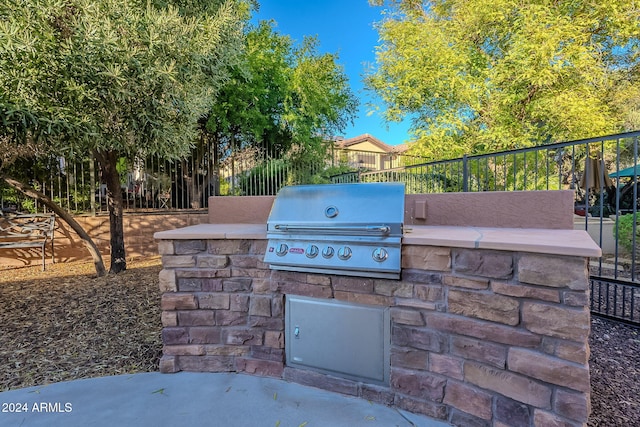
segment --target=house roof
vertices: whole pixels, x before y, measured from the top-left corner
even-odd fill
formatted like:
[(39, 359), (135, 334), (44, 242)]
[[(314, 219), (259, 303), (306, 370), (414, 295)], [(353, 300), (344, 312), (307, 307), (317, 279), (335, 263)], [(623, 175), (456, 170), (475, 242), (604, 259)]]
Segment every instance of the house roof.
[(371, 135), (367, 133), (352, 138), (336, 141), (336, 144), (341, 148), (347, 149), (356, 145), (366, 142), (368, 142), (376, 146), (386, 153), (400, 153), (406, 151), (408, 148), (406, 144), (402, 144), (395, 146), (391, 146), (385, 143)]
[(393, 147), (395, 150), (395, 152), (400, 153), (407, 151), (409, 149), (409, 145), (405, 143), (401, 144), (399, 144)]

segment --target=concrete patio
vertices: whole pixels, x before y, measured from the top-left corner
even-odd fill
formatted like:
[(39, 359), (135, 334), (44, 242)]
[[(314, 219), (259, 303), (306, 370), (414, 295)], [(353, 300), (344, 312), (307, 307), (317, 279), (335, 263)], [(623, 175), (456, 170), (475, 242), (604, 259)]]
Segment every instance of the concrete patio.
[(174, 374), (147, 373), (104, 377), (51, 384), (46, 386), (31, 387), (0, 393), (0, 426), (92, 426), (96, 427), (119, 426), (227, 426), (236, 427), (273, 426), (312, 427), (317, 426), (346, 427), (363, 426), (372, 427), (407, 426), (430, 427), (446, 427), (446, 423), (367, 401), (276, 379), (237, 374), (219, 373), (194, 373), (183, 372)]

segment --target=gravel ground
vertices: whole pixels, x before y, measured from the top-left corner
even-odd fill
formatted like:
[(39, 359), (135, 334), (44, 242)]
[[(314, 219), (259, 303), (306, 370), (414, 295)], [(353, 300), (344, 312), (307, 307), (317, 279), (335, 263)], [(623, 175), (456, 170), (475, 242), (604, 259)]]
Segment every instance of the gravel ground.
[[(43, 273), (39, 267), (0, 270), (0, 367), (0, 391), (75, 379), (129, 373), (157, 371), (162, 348), (158, 282), (158, 273), (161, 268), (159, 258), (130, 261), (126, 272), (97, 279), (91, 263), (62, 263), (50, 266)], [(591, 352), (592, 412), (588, 422), (589, 427), (640, 426), (640, 329), (603, 319), (593, 318), (590, 340)]]

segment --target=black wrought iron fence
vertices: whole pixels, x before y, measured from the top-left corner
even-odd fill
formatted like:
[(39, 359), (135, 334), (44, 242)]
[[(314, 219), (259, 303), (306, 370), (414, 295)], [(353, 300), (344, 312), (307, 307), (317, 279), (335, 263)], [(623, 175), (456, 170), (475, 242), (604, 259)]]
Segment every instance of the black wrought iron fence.
[(526, 191), (572, 189), (575, 195), (574, 228), (586, 230), (603, 251), (602, 259), (591, 260), (592, 309), (595, 313), (640, 325), (640, 253), (638, 181), (640, 170), (638, 163), (638, 141), (640, 131), (566, 142), (405, 166), (389, 170), (352, 172), (333, 176), (332, 182), (404, 181), (408, 193), (471, 192), (492, 191)]
[[(121, 177), (122, 192), (126, 210), (133, 211), (207, 208), (209, 196), (241, 195), (275, 195), (279, 189), (285, 185), (331, 182), (330, 176), (339, 172), (363, 170), (373, 168), (389, 168), (424, 162), (423, 158), (400, 154), (344, 149), (329, 145), (326, 154), (313, 157), (300, 156), (291, 150), (283, 152), (270, 147), (230, 147), (207, 143), (196, 145), (190, 156), (179, 160), (167, 161), (155, 156), (140, 156), (130, 163), (123, 158), (118, 166)], [(99, 167), (95, 160), (70, 156), (66, 158), (39, 159), (30, 180), (30, 184), (47, 195), (70, 212), (99, 214), (107, 210), (107, 199), (106, 186), (101, 183)], [(0, 206), (2, 210), (28, 212), (41, 212), (47, 209), (12, 189), (0, 184)]]
[(590, 291), (591, 296), (590, 307), (591, 311), (600, 316), (636, 325), (640, 325), (640, 286), (636, 283), (623, 280), (618, 280), (605, 277), (591, 276), (590, 282), (591, 286)]

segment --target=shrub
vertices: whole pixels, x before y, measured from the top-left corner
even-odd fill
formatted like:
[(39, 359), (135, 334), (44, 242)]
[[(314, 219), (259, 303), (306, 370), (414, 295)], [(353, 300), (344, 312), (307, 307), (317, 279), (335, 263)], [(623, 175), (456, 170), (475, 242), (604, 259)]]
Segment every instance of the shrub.
[(636, 226), (635, 232), (636, 238), (636, 244), (640, 244), (640, 225), (639, 218), (632, 214), (624, 215), (617, 218), (616, 226), (613, 231), (618, 243), (624, 248), (630, 252), (632, 252), (633, 246), (633, 236), (634, 218)]

